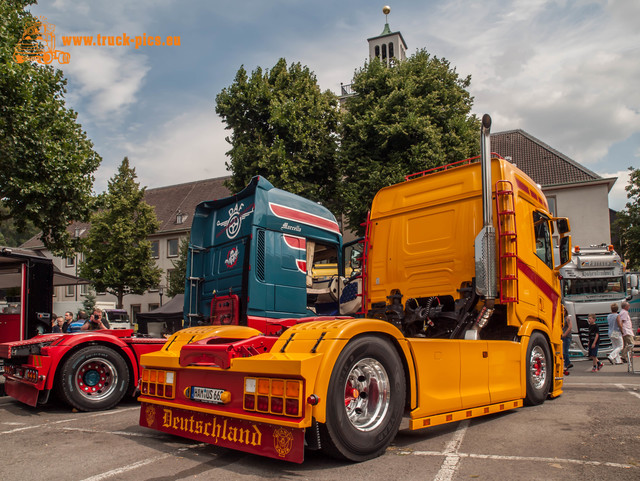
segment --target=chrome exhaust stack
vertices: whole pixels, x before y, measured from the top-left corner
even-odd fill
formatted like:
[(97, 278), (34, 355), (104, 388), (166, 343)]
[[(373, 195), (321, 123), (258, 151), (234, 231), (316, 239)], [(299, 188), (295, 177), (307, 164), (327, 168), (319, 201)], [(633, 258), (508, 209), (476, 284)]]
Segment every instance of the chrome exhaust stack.
[(483, 227), (475, 239), (475, 271), (476, 291), (478, 295), (484, 297), (485, 305), (472, 328), (464, 334), (466, 339), (478, 339), (478, 333), (487, 323), (493, 312), (497, 291), (496, 258), (496, 233), (493, 225), (491, 164), (490, 130), (491, 126), (491, 117), (487, 113), (482, 117), (481, 140), (482, 199), (483, 217)]

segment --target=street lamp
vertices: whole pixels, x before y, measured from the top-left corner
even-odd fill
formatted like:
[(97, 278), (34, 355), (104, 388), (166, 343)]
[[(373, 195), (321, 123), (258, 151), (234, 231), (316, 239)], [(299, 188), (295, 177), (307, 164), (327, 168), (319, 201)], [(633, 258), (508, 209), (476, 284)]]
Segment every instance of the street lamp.
[(160, 303), (160, 307), (162, 306), (162, 302), (164, 291), (163, 293), (164, 288), (163, 286), (159, 286), (159, 293)]

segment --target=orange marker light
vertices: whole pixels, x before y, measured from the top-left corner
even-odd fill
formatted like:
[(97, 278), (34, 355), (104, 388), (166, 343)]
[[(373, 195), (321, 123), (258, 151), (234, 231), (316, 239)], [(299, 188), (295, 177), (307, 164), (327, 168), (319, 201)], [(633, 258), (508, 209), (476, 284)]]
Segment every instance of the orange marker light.
[(284, 394), (284, 381), (280, 380), (272, 380), (271, 389), (271, 394), (275, 396), (283, 396)]
[(287, 381), (286, 386), (286, 393), (287, 397), (299, 397), (300, 391), (300, 382), (298, 381)]
[(269, 383), (270, 385), (269, 379), (258, 379), (258, 391), (256, 391), (260, 394), (269, 394)]

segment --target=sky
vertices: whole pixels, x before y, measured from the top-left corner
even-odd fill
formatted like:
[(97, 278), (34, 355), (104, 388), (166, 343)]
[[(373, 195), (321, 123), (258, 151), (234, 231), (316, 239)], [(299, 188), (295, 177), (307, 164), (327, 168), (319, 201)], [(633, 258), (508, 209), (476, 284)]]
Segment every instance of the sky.
[[(340, 93), (340, 83), (348, 84), (369, 57), (367, 39), (381, 34), (385, 24), (384, 3), (367, 0), (176, 0), (44, 1), (28, 10), (55, 26), (57, 49), (70, 53), (69, 64), (59, 65), (68, 81), (66, 99), (103, 160), (96, 174), (95, 192), (103, 191), (124, 157), (128, 157), (141, 185), (151, 188), (228, 175), (225, 164), (229, 132), (215, 112), (215, 96), (224, 88), (230, 86), (241, 65), (248, 71), (272, 68), (280, 58), (306, 65), (315, 73), (321, 89)], [(420, 0), (388, 0), (391, 11), (387, 19), (392, 32), (400, 31), (408, 46), (408, 55), (423, 48), (436, 57), (447, 59), (462, 78), (471, 75), (470, 93), (474, 98), (473, 113), (492, 115), (492, 132), (521, 129), (603, 177), (619, 177), (608, 197), (611, 209), (624, 209), (629, 167), (640, 168), (640, 28), (640, 2), (624, 0)], [(63, 37), (92, 36), (96, 43), (100, 34), (106, 45), (63, 45)], [(135, 36), (167, 42), (167, 36), (180, 45), (136, 45)], [(131, 44), (108, 46), (110, 36), (114, 42)]]

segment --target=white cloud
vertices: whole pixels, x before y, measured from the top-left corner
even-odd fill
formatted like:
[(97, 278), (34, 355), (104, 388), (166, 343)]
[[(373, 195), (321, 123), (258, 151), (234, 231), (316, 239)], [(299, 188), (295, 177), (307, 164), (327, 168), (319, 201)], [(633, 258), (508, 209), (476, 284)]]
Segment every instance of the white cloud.
[(130, 142), (123, 145), (123, 156), (128, 156), (131, 164), (135, 168), (141, 185), (157, 187), (228, 175), (225, 166), (226, 158), (224, 154), (231, 147), (224, 139), (230, 133), (224, 130), (224, 124), (210, 109), (185, 113), (167, 122), (152, 133), (142, 142)]
[(69, 78), (70, 83), (74, 83), (73, 96), (73, 103), (80, 101), (86, 102), (87, 107), (83, 113), (98, 121), (112, 120), (123, 115), (125, 110), (137, 101), (145, 77), (151, 68), (145, 55), (132, 52), (124, 49), (91, 47), (68, 48), (71, 56), (70, 62), (65, 68), (65, 73)]
[(411, 48), (424, 47), (434, 55), (447, 58), (462, 76), (472, 75), (471, 93), (475, 98), (474, 112), (491, 113), (499, 130), (522, 128), (579, 162), (589, 166), (602, 159), (614, 144), (624, 141), (640, 129), (640, 90), (636, 86), (640, 73), (640, 63), (631, 61), (640, 47), (640, 33), (631, 18), (636, 18), (640, 12), (637, 2), (614, 1), (610, 2), (488, 1), (480, 3), (450, 0), (420, 7), (414, 5), (411, 11), (392, 18), (394, 27), (402, 31)]
[(600, 172), (598, 173), (601, 177), (606, 178), (617, 177), (618, 179), (609, 193), (609, 208), (618, 211), (624, 209), (627, 202), (627, 193), (625, 188), (628, 184), (630, 179), (629, 170), (625, 170), (612, 173), (604, 173)]

